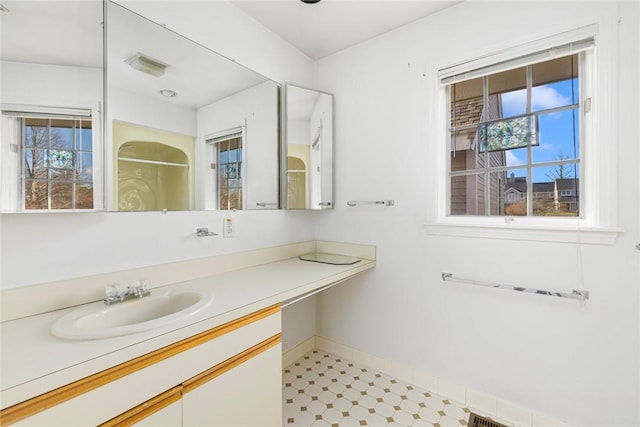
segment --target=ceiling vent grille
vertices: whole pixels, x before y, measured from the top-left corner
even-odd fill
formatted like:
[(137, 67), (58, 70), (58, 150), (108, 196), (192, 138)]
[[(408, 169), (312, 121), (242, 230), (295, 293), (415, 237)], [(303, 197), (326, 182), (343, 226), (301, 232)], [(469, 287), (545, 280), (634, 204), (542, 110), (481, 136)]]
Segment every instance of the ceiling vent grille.
[(474, 413), (470, 413), (470, 419), (469, 417), (468, 427), (508, 427), (505, 425), (497, 422), (486, 417), (483, 417), (479, 415)]
[(138, 52), (137, 54), (125, 60), (125, 62), (133, 68), (137, 70), (154, 76), (159, 77), (163, 75), (168, 65), (160, 61)]

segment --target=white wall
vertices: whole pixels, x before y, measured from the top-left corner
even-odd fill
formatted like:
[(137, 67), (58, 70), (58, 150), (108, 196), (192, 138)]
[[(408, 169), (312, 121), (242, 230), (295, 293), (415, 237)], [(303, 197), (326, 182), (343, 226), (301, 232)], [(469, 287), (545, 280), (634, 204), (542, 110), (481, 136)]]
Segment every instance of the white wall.
[[(377, 246), (377, 267), (372, 273), (330, 290), (318, 297), (318, 333), (335, 341), (579, 425), (639, 425), (639, 277), (638, 254), (634, 247), (639, 236), (638, 175), (638, 3), (552, 2), (466, 2), (317, 62), (317, 88), (336, 94), (336, 209), (316, 217), (316, 237), (325, 240), (353, 241)], [(428, 102), (434, 97), (437, 68), (544, 36), (594, 23), (600, 23), (602, 53), (622, 52), (619, 75), (599, 77), (619, 81), (619, 91), (610, 94), (619, 105), (617, 168), (619, 225), (625, 230), (614, 245), (593, 245), (437, 236), (428, 235), (423, 224), (437, 197), (434, 155), (442, 141), (430, 139), (435, 106)], [(458, 285), (443, 285), (440, 275), (444, 270), (466, 277), (553, 289), (585, 288), (592, 293), (588, 303)], [(346, 200), (395, 200), (395, 207), (346, 207)], [(623, 16), (617, 36), (619, 11)]]
[[(157, 129), (196, 137), (196, 109), (184, 107), (160, 100), (132, 93), (117, 87), (109, 86), (107, 104), (108, 115), (111, 120), (117, 120)], [(112, 127), (112, 121), (108, 127), (110, 132)]]
[(102, 99), (102, 69), (96, 68), (63, 66), (2, 61), (2, 102), (40, 106), (52, 106), (52, 100), (55, 100), (55, 106), (71, 108), (81, 108), (97, 110)]

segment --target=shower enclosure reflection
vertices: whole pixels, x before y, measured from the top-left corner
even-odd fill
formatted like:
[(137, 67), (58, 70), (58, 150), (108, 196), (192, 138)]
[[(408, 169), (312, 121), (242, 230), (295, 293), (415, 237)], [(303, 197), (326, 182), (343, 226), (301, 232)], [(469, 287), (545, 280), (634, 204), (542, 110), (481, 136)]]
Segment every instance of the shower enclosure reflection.
[(117, 181), (114, 186), (114, 195), (118, 202), (118, 210), (126, 211), (173, 210), (192, 210), (194, 206), (194, 138), (169, 132), (157, 130), (123, 122), (113, 121), (113, 139), (117, 168)]

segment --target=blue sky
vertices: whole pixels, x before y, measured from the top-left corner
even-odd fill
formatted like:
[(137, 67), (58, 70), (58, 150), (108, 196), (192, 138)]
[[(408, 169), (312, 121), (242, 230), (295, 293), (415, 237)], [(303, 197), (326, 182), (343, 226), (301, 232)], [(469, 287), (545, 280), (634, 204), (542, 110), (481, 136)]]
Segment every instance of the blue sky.
[[(539, 115), (538, 129), (539, 146), (533, 148), (533, 163), (556, 160), (561, 156), (565, 158), (579, 158), (578, 140), (579, 120), (577, 110), (566, 110), (564, 111)], [(570, 80), (534, 87), (532, 91), (532, 111), (539, 111), (574, 104), (578, 99), (578, 81), (574, 78), (572, 94), (572, 81)], [(503, 117), (510, 117), (526, 113), (526, 89), (502, 94)], [(506, 151), (507, 165), (526, 165), (526, 149), (515, 149)], [(539, 182), (550, 181), (547, 176), (552, 168), (533, 168), (533, 182)], [(525, 176), (527, 170), (515, 171), (516, 176)], [(576, 132), (574, 148), (574, 118)]]

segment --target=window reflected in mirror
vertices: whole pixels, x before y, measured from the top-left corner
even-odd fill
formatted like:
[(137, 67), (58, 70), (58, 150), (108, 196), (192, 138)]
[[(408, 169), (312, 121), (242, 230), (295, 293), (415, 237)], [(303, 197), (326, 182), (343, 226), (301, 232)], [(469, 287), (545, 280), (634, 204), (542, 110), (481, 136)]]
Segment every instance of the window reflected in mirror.
[(243, 192), (244, 160), (243, 139), (241, 130), (237, 130), (226, 135), (208, 140), (207, 143), (211, 144), (215, 153), (216, 162), (212, 166), (217, 172), (216, 197), (218, 209), (225, 210), (244, 209)]

